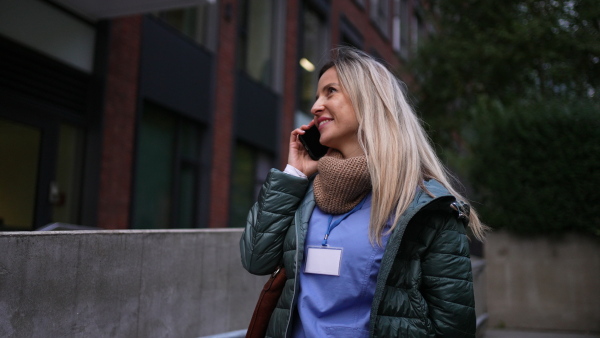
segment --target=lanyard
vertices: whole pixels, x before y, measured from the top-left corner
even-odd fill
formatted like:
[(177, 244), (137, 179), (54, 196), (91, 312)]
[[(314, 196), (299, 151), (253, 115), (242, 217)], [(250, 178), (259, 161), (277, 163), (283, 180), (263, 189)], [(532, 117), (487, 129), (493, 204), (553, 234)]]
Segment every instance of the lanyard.
[(322, 243), (322, 246), (327, 246), (327, 241), (330, 234), (333, 229), (337, 227), (340, 223), (352, 214), (357, 211), (361, 209), (364, 204), (366, 200), (366, 196), (362, 201), (351, 210), (347, 213), (334, 222), (332, 224), (333, 217), (335, 216), (331, 215), (330, 214), (328, 222), (329, 224)]

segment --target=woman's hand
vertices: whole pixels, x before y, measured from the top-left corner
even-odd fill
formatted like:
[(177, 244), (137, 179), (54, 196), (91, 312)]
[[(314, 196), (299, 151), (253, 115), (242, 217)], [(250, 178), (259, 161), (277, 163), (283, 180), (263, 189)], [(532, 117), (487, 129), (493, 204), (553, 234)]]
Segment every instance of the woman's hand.
[(296, 129), (291, 132), (289, 150), (288, 160), (288, 164), (294, 167), (299, 170), (303, 173), (308, 177), (316, 173), (317, 169), (317, 164), (318, 162), (311, 159), (308, 153), (299, 139), (299, 135), (303, 134), (314, 125), (314, 120), (307, 125), (304, 125)]

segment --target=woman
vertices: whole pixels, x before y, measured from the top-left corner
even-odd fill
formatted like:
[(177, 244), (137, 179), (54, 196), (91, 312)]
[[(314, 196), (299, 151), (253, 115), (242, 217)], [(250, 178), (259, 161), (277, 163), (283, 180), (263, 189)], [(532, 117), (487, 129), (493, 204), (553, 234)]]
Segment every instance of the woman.
[[(240, 244), (243, 266), (251, 273), (261, 275), (273, 273), (281, 263), (285, 267), (287, 279), (283, 293), (269, 323), (267, 337), (473, 337), (475, 333), (475, 312), (471, 270), (465, 226), (469, 225), (476, 237), (483, 238), (485, 228), (449, 182), (448, 175), (434, 152), (420, 123), (405, 98), (399, 82), (387, 68), (363, 52), (342, 46), (334, 51), (332, 61), (322, 69), (317, 88), (316, 101), (311, 110), (313, 121), (291, 132), (287, 167), (284, 172), (272, 168), (263, 186), (256, 204), (251, 208)], [(321, 134), (319, 142), (331, 148), (325, 156), (316, 162), (310, 158), (297, 137), (316, 124)]]

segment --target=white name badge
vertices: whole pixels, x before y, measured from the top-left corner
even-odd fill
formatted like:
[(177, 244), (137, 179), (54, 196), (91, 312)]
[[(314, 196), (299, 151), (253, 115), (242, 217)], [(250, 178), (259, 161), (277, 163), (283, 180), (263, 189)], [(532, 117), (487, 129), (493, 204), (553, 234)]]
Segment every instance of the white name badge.
[(340, 274), (341, 259), (343, 248), (328, 247), (320, 246), (309, 246), (307, 252), (307, 256), (305, 269), (305, 273), (320, 274), (326, 275), (339, 276)]

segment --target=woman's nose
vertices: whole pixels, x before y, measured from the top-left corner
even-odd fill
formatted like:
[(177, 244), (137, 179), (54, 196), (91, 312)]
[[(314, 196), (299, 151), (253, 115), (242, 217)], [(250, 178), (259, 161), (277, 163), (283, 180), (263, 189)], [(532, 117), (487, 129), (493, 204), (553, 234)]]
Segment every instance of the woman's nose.
[(324, 109), (324, 106), (318, 101), (316, 102), (315, 102), (311, 109), (311, 114), (316, 115)]

